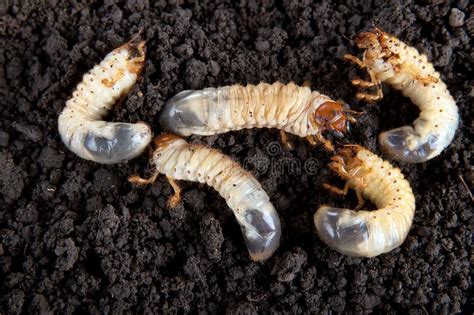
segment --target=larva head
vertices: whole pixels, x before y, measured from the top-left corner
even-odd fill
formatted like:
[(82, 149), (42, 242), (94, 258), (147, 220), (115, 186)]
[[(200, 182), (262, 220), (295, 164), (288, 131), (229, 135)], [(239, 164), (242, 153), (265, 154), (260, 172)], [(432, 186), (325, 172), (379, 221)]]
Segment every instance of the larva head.
[(353, 178), (362, 168), (363, 163), (358, 157), (359, 152), (366, 149), (358, 145), (347, 145), (343, 148), (338, 150), (337, 154), (331, 158), (331, 162), (329, 164), (329, 168), (338, 175), (342, 178), (346, 179)]
[(173, 134), (165, 133), (154, 138), (153, 142), (156, 148), (163, 147), (171, 144), (177, 142), (186, 142), (181, 138)]
[(334, 101), (327, 101), (322, 104), (315, 110), (313, 118), (316, 124), (321, 131), (330, 131), (334, 133), (339, 136), (347, 132), (349, 127), (349, 122), (351, 119), (348, 114), (346, 107), (342, 104)]
[[(178, 136), (172, 134), (166, 133), (168, 134), (163, 134), (158, 136), (154, 138), (153, 142), (154, 146), (154, 151), (153, 155), (159, 155), (165, 150), (166, 150), (172, 146), (187, 144), (187, 142), (183, 139)], [(155, 163), (154, 162), (154, 159), (152, 159), (151, 164)]]
[(365, 50), (365, 59), (375, 59), (380, 58), (383, 51), (387, 46), (386, 41), (392, 36), (377, 28), (375, 28), (367, 32), (363, 32), (358, 35), (355, 40), (356, 45), (360, 48)]
[(264, 203), (260, 203), (255, 207), (244, 210), (243, 219), (239, 220), (246, 245), (252, 260), (257, 261), (262, 261), (267, 259), (275, 252), (279, 245), (281, 234), (280, 220), (277, 213), (269, 201)]
[(146, 54), (145, 45), (145, 41), (141, 41), (137, 43), (131, 41), (116, 49), (118, 51), (122, 50), (126, 50), (128, 54), (127, 61), (128, 70), (133, 73), (138, 75), (143, 67), (145, 60), (145, 52)]

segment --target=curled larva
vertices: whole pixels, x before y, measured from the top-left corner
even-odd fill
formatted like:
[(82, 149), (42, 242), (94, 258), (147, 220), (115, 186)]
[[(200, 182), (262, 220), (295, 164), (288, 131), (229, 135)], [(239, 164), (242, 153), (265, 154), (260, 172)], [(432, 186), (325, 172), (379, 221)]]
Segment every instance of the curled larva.
[(388, 252), (401, 245), (404, 241), (412, 224), (415, 210), (415, 199), (410, 185), (398, 168), (394, 167), (388, 162), (360, 146), (351, 145), (342, 149), (333, 157), (329, 167), (341, 177), (347, 181), (343, 190), (326, 184), (326, 187), (336, 193), (345, 194), (349, 188), (356, 190), (359, 201), (359, 209), (363, 202), (363, 197), (368, 198), (377, 206), (378, 210), (369, 211), (365, 210), (355, 211), (350, 209), (336, 208), (325, 206), (319, 207), (314, 216), (314, 221), (318, 235), (328, 246), (346, 255), (371, 257)]
[(152, 139), (152, 133), (150, 128), (146, 123), (140, 122), (135, 124), (120, 122), (113, 123), (100, 120), (116, 103), (122, 97), (127, 94), (136, 81), (144, 63), (145, 55), (145, 42), (135, 43), (130, 42), (109, 53), (101, 63), (93, 68), (84, 76), (82, 81), (73, 93), (73, 97), (66, 102), (66, 106), (58, 118), (58, 129), (64, 144), (73, 152), (82, 158), (100, 163), (109, 164), (117, 163), (131, 159), (139, 155)]
[(184, 180), (204, 183), (214, 188), (226, 201), (228, 206), (232, 209), (237, 220), (240, 225), (251, 258), (255, 261), (261, 261), (270, 257), (278, 247), (281, 234), (280, 222), (278, 215), (270, 201), (268, 196), (256, 179), (236, 162), (219, 151), (202, 145), (188, 144), (185, 140), (173, 135), (163, 135), (156, 138), (154, 142), (156, 147), (151, 160), (151, 164), (155, 169), (154, 175), (149, 179), (144, 179), (137, 176), (131, 176), (128, 181), (138, 184), (144, 184), (153, 183), (159, 174), (166, 175), (175, 192), (169, 203), (171, 207), (175, 207), (180, 200), (180, 188), (173, 180)]
[(409, 97), (420, 110), (420, 116), (414, 121), (413, 126), (405, 126), (384, 132), (379, 135), (379, 145), (391, 158), (405, 162), (412, 163), (424, 162), (440, 154), (453, 140), (459, 121), (458, 109), (444, 82), (440, 78), (440, 74), (434, 70), (433, 65), (427, 61), (427, 57), (398, 39), (376, 28), (368, 32), (361, 33), (355, 40), (358, 47), (364, 49), (363, 60), (351, 55), (345, 55), (346, 58), (356, 63), (362, 68), (366, 68), (371, 78), (370, 82), (357, 79), (352, 81), (353, 84), (363, 87), (377, 87), (377, 95), (362, 93), (357, 94), (357, 98), (374, 101), (382, 98), (381, 82), (386, 82), (396, 89), (401, 91), (403, 95)]
[[(327, 148), (332, 148), (331, 142), (323, 138), (322, 133), (327, 130), (340, 137), (348, 130), (348, 121), (355, 121), (345, 106), (316, 91), (312, 91), (307, 87), (298, 86), (293, 83), (285, 84), (277, 82), (272, 84), (263, 83), (245, 86), (235, 85), (216, 88), (207, 88), (203, 90), (192, 90), (184, 91), (176, 95), (168, 101), (160, 116), (160, 123), (165, 129), (182, 136), (188, 136), (192, 134), (203, 135), (209, 135), (249, 128), (277, 128), (284, 132), (288, 132), (301, 137), (305, 137), (313, 144), (320, 140)], [(284, 135), (282, 140), (286, 142)]]

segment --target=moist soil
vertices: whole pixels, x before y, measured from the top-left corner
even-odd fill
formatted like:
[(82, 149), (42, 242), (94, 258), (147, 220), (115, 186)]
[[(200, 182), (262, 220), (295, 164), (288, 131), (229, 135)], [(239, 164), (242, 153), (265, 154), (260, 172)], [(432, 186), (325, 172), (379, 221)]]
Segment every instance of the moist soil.
[[(473, 188), (473, 64), (474, 6), (466, 0), (452, 1), (350, 1), (343, 3), (328, 1), (239, 2), (229, 1), (117, 1), (44, 1), (42, 7), (26, 1), (0, 4), (0, 102), (0, 313), (170, 313), (197, 312), (246, 314), (251, 313), (406, 313), (417, 314), (470, 312), (472, 201), (467, 190)], [(114, 48), (120, 46), (142, 30), (141, 37), (147, 40), (147, 60), (141, 79), (108, 119), (116, 121), (146, 121), (157, 135), (163, 131), (157, 121), (165, 101), (182, 90), (261, 82), (308, 82), (313, 89), (349, 103), (353, 110), (363, 111), (349, 136), (334, 140), (335, 144), (358, 143), (381, 155), (375, 140), (381, 131), (411, 123), (418, 115), (416, 107), (398, 92), (384, 85), (384, 99), (372, 105), (357, 101), (350, 80), (366, 74), (341, 58), (345, 53), (360, 54), (352, 39), (354, 35), (374, 24), (427, 54), (458, 103), (462, 121), (453, 142), (441, 155), (423, 164), (397, 163), (412, 185), (417, 205), (413, 225), (403, 245), (389, 253), (371, 259), (347, 257), (328, 248), (316, 235), (312, 215), (322, 203), (354, 208), (357, 202), (353, 191), (345, 197), (331, 195), (321, 185), (326, 182), (343, 185), (326, 167), (332, 154), (292, 136), (293, 150), (287, 151), (279, 143), (278, 130), (251, 129), (208, 137), (189, 137), (189, 141), (218, 148), (252, 171), (267, 191), (280, 216), (283, 234), (279, 250), (264, 264), (250, 261), (238, 224), (223, 199), (212, 188), (182, 181), (183, 203), (171, 211), (166, 204), (173, 190), (162, 176), (153, 186), (134, 187), (126, 181), (130, 174), (150, 175), (147, 154), (121, 165), (101, 165), (78, 158), (63, 145), (57, 130), (57, 117), (84, 73)]]

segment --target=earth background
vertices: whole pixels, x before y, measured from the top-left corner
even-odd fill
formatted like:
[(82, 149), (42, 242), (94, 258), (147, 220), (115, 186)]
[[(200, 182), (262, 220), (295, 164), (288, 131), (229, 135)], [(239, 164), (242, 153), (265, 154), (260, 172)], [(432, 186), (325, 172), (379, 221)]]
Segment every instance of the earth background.
[[(412, 314), (472, 312), (470, 268), (473, 202), (467, 191), (473, 188), (473, 65), (474, 5), (467, 0), (451, 1), (238, 1), (41, 1), (1, 2), (0, 12), (0, 314), (39, 313), (168, 313), (199, 312), (244, 314), (259, 313), (408, 313)], [(331, 154), (292, 136), (294, 150), (288, 152), (279, 145), (278, 130), (247, 130), (208, 137), (191, 137), (187, 140), (218, 148), (252, 171), (267, 191), (280, 216), (283, 235), (278, 252), (264, 264), (250, 261), (239, 227), (224, 200), (211, 188), (194, 183), (182, 182), (184, 202), (172, 211), (165, 204), (172, 191), (163, 176), (152, 186), (133, 188), (126, 180), (130, 174), (150, 174), (146, 154), (125, 164), (106, 166), (82, 160), (66, 149), (57, 133), (57, 117), (83, 75), (110, 52), (143, 30), (141, 37), (147, 40), (147, 59), (142, 78), (110, 115), (109, 120), (133, 122), (140, 120), (150, 123), (156, 135), (162, 131), (157, 121), (166, 100), (182, 90), (261, 82), (309, 82), (312, 88), (337, 99), (345, 100), (355, 110), (364, 111), (350, 134), (334, 143), (358, 143), (381, 155), (375, 139), (381, 131), (411, 123), (419, 115), (416, 107), (398, 92), (384, 85), (385, 99), (372, 105), (357, 101), (349, 80), (366, 74), (341, 58), (346, 53), (361, 54), (351, 39), (360, 32), (374, 24), (427, 54), (458, 103), (462, 121), (453, 142), (440, 156), (422, 164), (396, 163), (413, 186), (417, 206), (413, 226), (403, 246), (373, 259), (350, 258), (328, 248), (316, 236), (312, 214), (322, 204), (353, 207), (357, 204), (353, 191), (344, 198), (329, 194), (321, 185), (325, 182), (343, 185), (326, 167)]]

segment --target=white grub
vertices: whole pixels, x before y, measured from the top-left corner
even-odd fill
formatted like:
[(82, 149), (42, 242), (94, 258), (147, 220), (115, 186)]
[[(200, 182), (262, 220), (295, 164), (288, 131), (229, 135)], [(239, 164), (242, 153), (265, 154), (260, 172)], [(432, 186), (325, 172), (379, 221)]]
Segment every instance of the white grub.
[(198, 135), (211, 135), (236, 130), (255, 128), (275, 128), (302, 137), (307, 137), (311, 143), (321, 142), (329, 148), (333, 146), (321, 135), (325, 131), (329, 131), (340, 137), (347, 131), (349, 121), (355, 121), (348, 113), (350, 112), (347, 107), (316, 91), (312, 91), (307, 87), (298, 86), (293, 83), (285, 84), (277, 82), (272, 84), (263, 83), (244, 86), (238, 85), (184, 91), (176, 95), (168, 101), (160, 116), (160, 123), (165, 129), (181, 136)]
[(156, 147), (151, 160), (151, 164), (155, 169), (154, 175), (149, 179), (144, 179), (137, 176), (131, 176), (128, 181), (138, 184), (149, 184), (154, 182), (159, 174), (165, 174), (176, 193), (169, 201), (170, 207), (175, 207), (180, 200), (180, 188), (173, 180), (183, 180), (204, 183), (212, 187), (226, 200), (227, 204), (232, 210), (240, 226), (251, 258), (255, 261), (266, 260), (275, 252), (279, 244), (281, 233), (280, 223), (278, 215), (270, 201), (269, 197), (260, 184), (250, 173), (245, 170), (236, 162), (221, 152), (201, 145), (191, 144), (176, 136), (170, 134), (157, 137), (154, 142)]
[(401, 245), (405, 240), (413, 221), (415, 210), (415, 198), (410, 185), (398, 168), (393, 167), (390, 163), (382, 159), (361, 146), (351, 145), (340, 150), (337, 155), (333, 157), (329, 167), (341, 177), (347, 181), (344, 191), (329, 185), (325, 186), (337, 193), (346, 194), (349, 188), (355, 190), (359, 199), (359, 205), (362, 206), (364, 196), (377, 206), (377, 210), (369, 211), (365, 210), (355, 211), (350, 209), (336, 208), (325, 206), (319, 207), (314, 216), (314, 221), (318, 235), (328, 246), (344, 254), (352, 256), (373, 257), (388, 252)]
[(351, 55), (344, 56), (367, 70), (370, 75), (371, 81), (353, 80), (352, 84), (364, 87), (377, 87), (376, 95), (358, 93), (356, 97), (370, 101), (375, 101), (383, 98), (380, 82), (386, 82), (406, 96), (420, 109), (420, 116), (414, 121), (413, 126), (405, 126), (384, 132), (379, 135), (379, 144), (384, 152), (391, 158), (408, 163), (415, 163), (424, 162), (433, 158), (440, 154), (452, 141), (459, 123), (458, 109), (444, 82), (440, 79), (440, 75), (428, 61), (426, 55), (421, 54), (414, 48), (409, 46), (398, 39), (374, 27), (371, 31), (361, 33), (355, 40), (359, 48), (365, 49), (362, 61)]
[(101, 63), (97, 65), (84, 75), (82, 82), (78, 85), (71, 98), (66, 102), (66, 106), (58, 118), (58, 129), (64, 144), (73, 152), (82, 158), (105, 164), (111, 164), (123, 162), (138, 156), (150, 142), (152, 137), (151, 129), (146, 123), (140, 122), (135, 124), (119, 122), (113, 123), (100, 120), (113, 108), (120, 98), (124, 97), (134, 85), (143, 67), (145, 56), (145, 42), (134, 43), (130, 42), (110, 52)]

